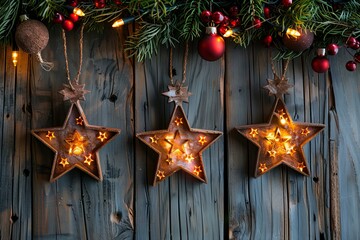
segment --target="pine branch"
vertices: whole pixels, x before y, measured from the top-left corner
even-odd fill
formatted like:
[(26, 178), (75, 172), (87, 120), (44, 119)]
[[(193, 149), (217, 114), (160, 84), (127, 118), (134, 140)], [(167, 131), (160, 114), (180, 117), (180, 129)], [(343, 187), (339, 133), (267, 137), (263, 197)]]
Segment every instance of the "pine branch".
[(12, 33), (11, 29), (12, 30), (17, 19), (18, 14), (18, 10), (20, 6), (20, 0), (3, 0), (2, 6), (0, 8), (0, 42), (6, 42), (11, 34)]

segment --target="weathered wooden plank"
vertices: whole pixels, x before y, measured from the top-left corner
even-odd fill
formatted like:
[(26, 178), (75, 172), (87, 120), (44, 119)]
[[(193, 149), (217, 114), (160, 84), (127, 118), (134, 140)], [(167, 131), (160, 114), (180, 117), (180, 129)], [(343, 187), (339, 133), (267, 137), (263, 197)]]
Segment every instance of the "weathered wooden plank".
[[(223, 204), (223, 154), (221, 150), (221, 140), (219, 140), (203, 153), (204, 164), (209, 184), (201, 184), (183, 172), (179, 172), (173, 175), (168, 179), (154, 187), (146, 186), (151, 182), (154, 175), (154, 166), (158, 156), (137, 141), (136, 148), (136, 227), (136, 239), (222, 239), (224, 235), (223, 230), (224, 215)], [(187, 84), (190, 91), (196, 93), (190, 97), (190, 104), (184, 104), (190, 125), (194, 128), (222, 130), (223, 126), (223, 104), (222, 100), (223, 88), (223, 66), (220, 61), (211, 64), (200, 59), (196, 51), (196, 45), (190, 45), (187, 69)], [(172, 104), (167, 104), (167, 99), (160, 95), (169, 83), (168, 71), (169, 61), (169, 53), (167, 49), (161, 49), (158, 56), (145, 63), (143, 71), (141, 65), (136, 66), (136, 126), (136, 133), (147, 130), (166, 129), (172, 108)], [(178, 75), (175, 79), (181, 80), (183, 48), (174, 50), (174, 66)]]
[(338, 153), (339, 179), (340, 202), (341, 216), (341, 239), (354, 239), (360, 236), (359, 220), (360, 218), (360, 208), (359, 204), (360, 198), (360, 193), (359, 189), (360, 183), (359, 173), (360, 169), (360, 128), (359, 126), (360, 112), (358, 111), (360, 103), (360, 84), (359, 80), (360, 76), (360, 71), (350, 72), (346, 71), (344, 65), (349, 59), (349, 54), (345, 51), (340, 51), (336, 58), (332, 59), (331, 64), (332, 81), (335, 100), (335, 111), (338, 120), (337, 124), (339, 131)]

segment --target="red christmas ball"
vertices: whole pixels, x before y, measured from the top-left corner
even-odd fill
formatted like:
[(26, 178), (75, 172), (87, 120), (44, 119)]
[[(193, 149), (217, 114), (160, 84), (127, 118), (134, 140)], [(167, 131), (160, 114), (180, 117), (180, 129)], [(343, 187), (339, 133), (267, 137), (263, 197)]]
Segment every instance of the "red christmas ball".
[(76, 7), (78, 4), (78, 0), (68, 0), (67, 3), (69, 5), (73, 7)]
[(269, 35), (265, 36), (265, 38), (263, 39), (263, 43), (267, 46), (265, 47), (269, 47), (271, 45), (272, 41), (272, 36), (270, 35)]
[(339, 48), (337, 44), (331, 43), (333, 44), (328, 44), (326, 50), (329, 55), (336, 55), (338, 52)]
[(210, 22), (212, 17), (212, 13), (208, 10), (204, 10), (204, 12), (203, 10), (200, 16), (201, 21), (204, 23), (208, 23)]
[(355, 53), (354, 58), (354, 60), (358, 63), (360, 63), (360, 52), (356, 52), (358, 53)]
[(327, 71), (329, 69), (330, 65), (329, 60), (324, 56), (315, 56), (317, 57), (313, 58), (311, 65), (313, 70), (318, 73), (323, 73)]
[(231, 19), (230, 21), (230, 25), (231, 27), (235, 27), (240, 26), (241, 23), (240, 18), (235, 18), (237, 19)]
[(54, 24), (55, 23), (61, 24), (62, 23), (64, 19), (63, 15), (59, 13), (55, 13), (53, 20)]
[(105, 7), (106, 5), (106, 1), (104, 0), (94, 0), (93, 2), (95, 6), (95, 8), (96, 8), (100, 9)]
[(224, 16), (224, 18), (222, 22), (221, 23), (222, 26), (228, 26), (230, 22), (230, 19), (226, 16)]
[(224, 17), (223, 13), (219, 12), (221, 11), (217, 11), (213, 13), (212, 16), (212, 20), (213, 20), (215, 24), (217, 24), (221, 23), (224, 19)]
[(285, 46), (290, 50), (297, 52), (301, 52), (307, 49), (312, 45), (314, 38), (314, 33), (308, 30), (298, 29), (297, 30), (300, 34), (300, 36), (293, 36), (289, 34), (284, 34), (282, 39)]
[(354, 50), (358, 50), (360, 47), (360, 42), (358, 41), (356, 41), (356, 44), (352, 47), (350, 47)]
[(227, 27), (222, 25), (222, 26), (219, 27), (218, 30), (219, 28), (219, 32), (222, 36), (223, 35), (227, 32), (228, 28)]
[(270, 8), (268, 7), (264, 7), (264, 15), (266, 19), (270, 18), (271, 17), (270, 12)]
[(67, 31), (71, 31), (73, 29), (74, 25), (74, 24), (71, 20), (67, 19), (65, 20), (64, 20), (62, 24), (62, 28)]
[(261, 21), (258, 17), (254, 17), (253, 23), (254, 27), (258, 29), (262, 26), (262, 22)]
[(292, 4), (292, 0), (282, 0), (281, 3), (283, 6), (287, 8), (291, 6)]
[(122, 1), (118, 0), (113, 0), (114, 4), (119, 5), (123, 4), (122, 3)]
[(216, 28), (214, 27), (207, 27), (206, 30), (206, 34), (198, 43), (198, 51), (201, 57), (205, 60), (210, 61), (214, 61), (220, 59), (223, 54), (225, 50), (225, 42), (223, 38), (217, 34)]
[(78, 21), (79, 20), (79, 16), (73, 13), (69, 14), (69, 19), (74, 23)]
[(357, 66), (356, 62), (354, 61), (348, 61), (346, 64), (346, 69), (349, 71), (355, 71)]
[(230, 6), (229, 13), (230, 17), (235, 18), (236, 18), (239, 13), (239, 8), (236, 6), (232, 6), (231, 8)]
[(348, 47), (352, 48), (356, 46), (357, 42), (356, 38), (352, 37), (349, 37), (347, 41), (346, 42), (347, 47)]

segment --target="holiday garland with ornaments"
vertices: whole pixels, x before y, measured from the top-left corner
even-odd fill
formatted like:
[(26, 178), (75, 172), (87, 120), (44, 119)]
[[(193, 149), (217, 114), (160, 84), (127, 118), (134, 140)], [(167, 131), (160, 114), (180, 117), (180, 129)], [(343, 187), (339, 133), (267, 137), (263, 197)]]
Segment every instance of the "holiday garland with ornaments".
[[(175, 47), (185, 42), (199, 39), (198, 50), (201, 57), (209, 61), (215, 61), (223, 55), (225, 48), (225, 38), (231, 39), (238, 45), (244, 47), (255, 41), (262, 41), (265, 47), (275, 47), (278, 51), (277, 59), (291, 59), (301, 55), (315, 52), (316, 54), (312, 61), (313, 70), (320, 73), (327, 71), (330, 65), (327, 55), (335, 55), (341, 47), (349, 53), (349, 60), (346, 64), (346, 69), (353, 72), (360, 61), (360, 2), (356, 0), (251, 0), (226, 1), (204, 0), (189, 0), (185, 1), (165, 0), (51, 0), (44, 1), (31, 0), (4, 0), (0, 10), (0, 42), (13, 44), (15, 49), (15, 41), (24, 52), (35, 54), (46, 70), (51, 68), (51, 63), (47, 63), (41, 58), (40, 51), (45, 47), (48, 40), (48, 33), (44, 26), (58, 25), (67, 31), (71, 30), (82, 22), (85, 26), (85, 31), (100, 30), (107, 25), (111, 25), (115, 28), (133, 22), (135, 30), (128, 37), (126, 43), (126, 50), (140, 62), (156, 54), (160, 46)], [(31, 24), (23, 25), (27, 21), (31, 21)]]

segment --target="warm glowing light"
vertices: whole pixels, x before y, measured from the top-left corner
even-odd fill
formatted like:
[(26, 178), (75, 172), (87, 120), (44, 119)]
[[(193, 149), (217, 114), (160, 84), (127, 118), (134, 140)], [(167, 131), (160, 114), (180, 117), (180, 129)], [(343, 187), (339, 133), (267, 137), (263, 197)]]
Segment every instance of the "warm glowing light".
[(46, 136), (48, 138), (49, 138), (50, 141), (55, 138), (56, 138), (54, 132), (50, 131), (49, 130)]
[(185, 160), (189, 163), (193, 162), (191, 161), (194, 160), (194, 158), (192, 154), (187, 154), (185, 158)]
[(304, 170), (305, 166), (303, 162), (299, 162), (301, 163), (298, 163), (298, 167), (297, 168), (302, 172)]
[(206, 137), (207, 136), (200, 136), (198, 142), (202, 145), (203, 145), (207, 142)]
[(85, 158), (84, 163), (90, 165), (92, 164), (90, 163), (94, 161), (92, 158), (92, 154), (87, 155), (89, 156), (85, 156)]
[(181, 154), (185, 153), (185, 146), (187, 145), (188, 141), (188, 139), (182, 139), (179, 131), (176, 131), (174, 136), (173, 139), (166, 139), (165, 141), (172, 145), (171, 146), (169, 153), (176, 154), (179, 158), (181, 155)]
[(201, 172), (202, 172), (201, 167), (202, 166), (195, 166), (193, 171), (198, 177)]
[(270, 156), (270, 157), (274, 157), (275, 159), (277, 152), (275, 150), (272, 150), (268, 151), (268, 152)]
[(294, 37), (295, 39), (299, 37), (300, 35), (301, 37), (301, 33), (298, 31), (294, 29), (290, 28), (289, 27), (286, 31), (286, 35)]
[(87, 143), (87, 142), (84, 138), (79, 132), (75, 130), (73, 135), (69, 138), (65, 140), (70, 146), (69, 149), (69, 154), (81, 155), (81, 154), (85, 152), (85, 146)]
[(175, 121), (174, 121), (177, 126), (180, 126), (178, 125), (183, 124), (183, 119), (184, 118), (176, 117)]
[(265, 138), (270, 141), (273, 142), (286, 142), (290, 140), (291, 138), (291, 136), (289, 135), (282, 135), (279, 128), (276, 128), (275, 133), (270, 133), (272, 132), (268, 133), (268, 134)]
[(253, 137), (254, 139), (257, 134), (258, 136), (258, 129), (255, 129), (251, 128), (249, 135)]
[(306, 136), (310, 133), (310, 129), (309, 131), (308, 127), (301, 129), (301, 134)]
[(161, 171), (159, 169), (156, 175), (159, 180), (163, 180), (161, 179), (165, 178), (165, 176), (164, 171)]
[(112, 24), (113, 29), (114, 28), (119, 27), (124, 25), (125, 24), (123, 19), (120, 19), (116, 21)]
[(224, 37), (229, 37), (235, 32), (231, 29), (228, 29), (223, 36)]
[(291, 145), (288, 143), (284, 143), (284, 147), (285, 147), (286, 154), (291, 155), (292, 155), (297, 151), (293, 148), (295, 148), (295, 145)]
[(83, 121), (84, 122), (81, 116), (77, 118), (76, 119), (76, 124), (79, 125), (83, 125)]
[(66, 158), (61, 158), (61, 161), (58, 163), (64, 167), (69, 164), (68, 159)]
[(173, 160), (168, 154), (168, 159), (167, 157), (166, 161), (169, 165), (175, 162)]
[(79, 16), (85, 16), (85, 13), (79, 8), (74, 8), (73, 11), (73, 13)]
[(104, 140), (106, 140), (108, 138), (106, 134), (106, 132), (100, 132), (99, 130), (99, 136), (96, 138), (98, 139), (102, 142), (104, 142)]
[(18, 51), (12, 51), (12, 60), (14, 67), (16, 67), (18, 62)]
[(157, 144), (159, 139), (155, 134), (152, 138), (151, 136), (150, 139), (151, 143), (153, 143)]
[(259, 169), (261, 172), (265, 172), (268, 168), (267, 169), (266, 163), (260, 163), (260, 165)]
[(285, 118), (286, 113), (285, 113), (283, 109), (279, 109), (281, 110), (278, 110), (278, 114), (280, 121), (281, 124), (284, 125), (287, 123), (287, 118)]

